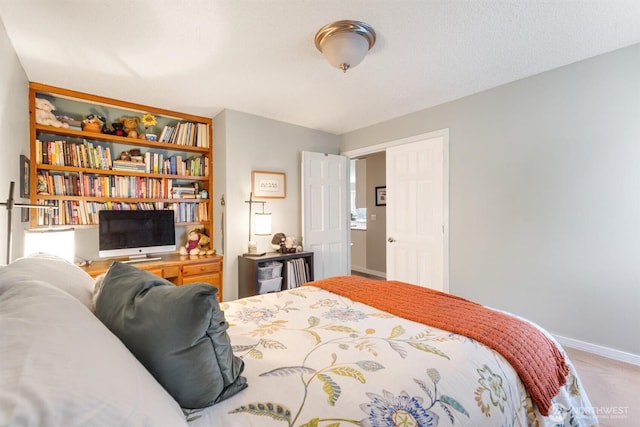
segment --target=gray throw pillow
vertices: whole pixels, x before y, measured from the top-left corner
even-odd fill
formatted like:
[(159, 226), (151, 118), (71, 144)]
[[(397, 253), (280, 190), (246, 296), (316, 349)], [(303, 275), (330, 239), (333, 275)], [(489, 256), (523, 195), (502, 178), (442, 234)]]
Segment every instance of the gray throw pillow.
[(247, 386), (246, 379), (240, 375), (244, 367), (243, 361), (232, 353), (231, 343), (227, 331), (228, 325), (218, 303), (216, 287), (203, 283), (178, 286), (149, 272), (141, 270), (127, 264), (115, 262), (104, 277), (103, 286), (96, 300), (96, 315), (126, 346), (183, 408), (193, 409), (206, 407), (232, 396)]

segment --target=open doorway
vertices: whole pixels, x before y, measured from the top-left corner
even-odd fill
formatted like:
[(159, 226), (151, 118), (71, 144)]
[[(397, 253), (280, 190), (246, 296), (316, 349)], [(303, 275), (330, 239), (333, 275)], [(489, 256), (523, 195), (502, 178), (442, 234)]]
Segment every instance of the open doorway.
[[(449, 269), (448, 244), (449, 229), (448, 225), (449, 187), (448, 153), (449, 131), (445, 129), (342, 153), (353, 160), (366, 159), (367, 188), (366, 193), (367, 202), (365, 243), (366, 257), (364, 267), (352, 262), (353, 273), (373, 274), (392, 280), (399, 280), (448, 292)], [(353, 249), (358, 243), (358, 235), (351, 229), (352, 242), (352, 259), (358, 258)], [(370, 258), (371, 254), (385, 260), (382, 266)], [(377, 156), (383, 161), (372, 165), (371, 159)], [(369, 175), (380, 177), (372, 184)], [(374, 270), (371, 265), (378, 265)]]
[(385, 245), (386, 233), (386, 205), (380, 202), (377, 197), (386, 186), (386, 153), (382, 151), (357, 158), (351, 159), (351, 180), (350, 184), (351, 196), (351, 274), (380, 279), (386, 278), (386, 249)]

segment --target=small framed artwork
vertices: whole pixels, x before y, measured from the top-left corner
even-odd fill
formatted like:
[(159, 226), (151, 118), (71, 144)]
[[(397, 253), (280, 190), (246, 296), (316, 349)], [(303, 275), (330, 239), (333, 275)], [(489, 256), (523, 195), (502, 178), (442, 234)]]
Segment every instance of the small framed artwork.
[(28, 158), (24, 155), (20, 155), (20, 170), (21, 174), (20, 181), (20, 196), (23, 198), (29, 198), (30, 194), (30, 162)]
[(286, 177), (285, 173), (278, 172), (256, 171), (252, 171), (252, 192), (254, 197), (261, 198), (286, 198)]
[(386, 186), (377, 186), (379, 187), (375, 187), (375, 201), (376, 201), (375, 205), (378, 206), (386, 206)]

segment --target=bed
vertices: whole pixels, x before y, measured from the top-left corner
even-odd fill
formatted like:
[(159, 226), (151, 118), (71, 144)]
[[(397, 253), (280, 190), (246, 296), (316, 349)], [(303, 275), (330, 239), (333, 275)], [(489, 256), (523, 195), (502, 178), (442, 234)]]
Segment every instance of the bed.
[[(423, 295), (421, 289), (397, 282), (375, 281), (349, 276), (320, 280), (296, 289), (225, 302), (218, 306), (214, 288), (203, 285), (176, 287), (129, 265), (100, 279), (105, 289), (94, 299), (94, 280), (75, 266), (57, 258), (40, 256), (21, 259), (0, 269), (0, 425), (15, 426), (255, 426), (494, 426), (597, 426), (592, 407), (570, 360), (549, 334), (532, 322), (449, 295)], [(139, 329), (132, 343), (100, 312), (101, 298), (108, 300), (107, 288), (119, 280), (122, 286), (111, 294), (121, 296), (140, 283), (147, 283), (126, 297), (127, 310), (102, 310), (127, 314), (116, 319), (142, 317), (124, 329)], [(193, 318), (207, 317), (192, 328), (179, 325), (180, 301), (166, 296), (177, 292), (188, 293), (198, 307), (206, 300), (206, 309), (187, 310)], [(172, 329), (200, 350), (213, 351), (184, 359), (184, 351), (171, 351), (182, 344), (169, 338)], [(178, 353), (182, 366), (168, 365), (171, 381), (182, 381), (182, 390), (173, 388), (157, 367)], [(214, 393), (195, 390), (212, 369), (222, 385)], [(491, 322), (481, 327), (455, 320), (487, 312)], [(159, 307), (157, 299), (149, 308), (139, 302), (154, 292), (170, 306)], [(209, 393), (206, 403), (179, 404), (189, 395), (197, 397)], [(427, 321), (469, 331), (468, 336), (422, 322)], [(517, 348), (514, 356), (500, 347), (506, 342)], [(205, 327), (205, 339), (189, 332)], [(405, 302), (397, 298), (398, 291), (409, 296)]]

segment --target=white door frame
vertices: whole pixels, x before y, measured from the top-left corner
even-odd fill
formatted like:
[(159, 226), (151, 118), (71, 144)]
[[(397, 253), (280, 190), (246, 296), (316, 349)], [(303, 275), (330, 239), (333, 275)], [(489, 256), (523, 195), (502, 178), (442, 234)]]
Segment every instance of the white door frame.
[(432, 138), (442, 137), (443, 141), (443, 214), (444, 236), (443, 261), (443, 281), (445, 292), (448, 292), (449, 286), (449, 220), (449, 128), (389, 141), (369, 146), (343, 152), (341, 154), (351, 158), (356, 158), (380, 152), (384, 152), (387, 148)]

